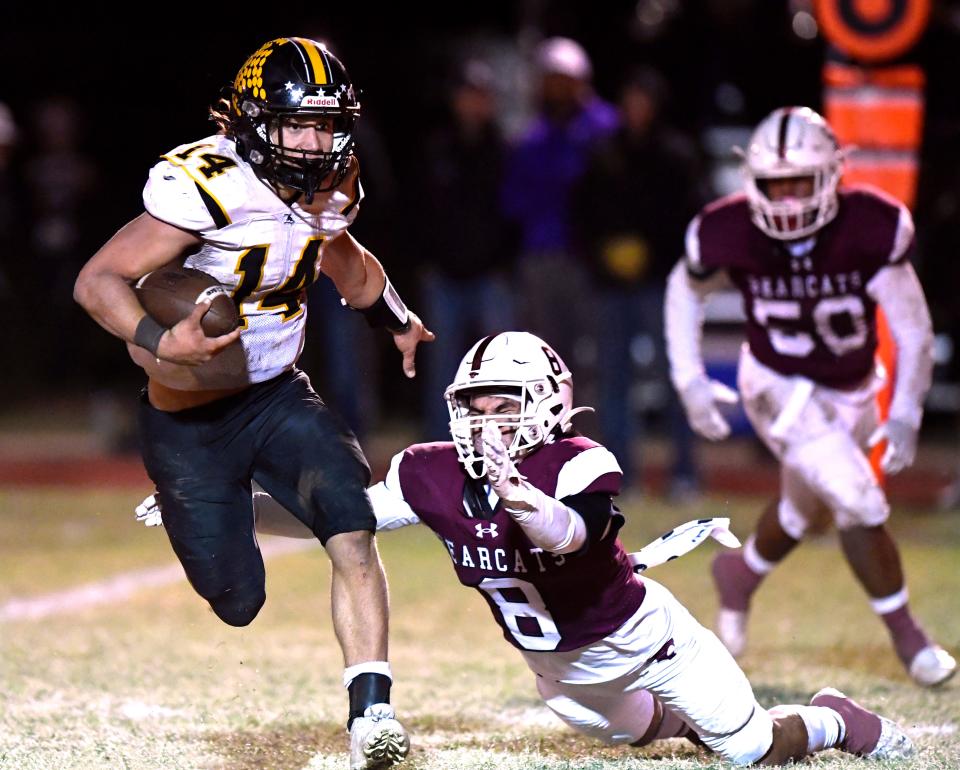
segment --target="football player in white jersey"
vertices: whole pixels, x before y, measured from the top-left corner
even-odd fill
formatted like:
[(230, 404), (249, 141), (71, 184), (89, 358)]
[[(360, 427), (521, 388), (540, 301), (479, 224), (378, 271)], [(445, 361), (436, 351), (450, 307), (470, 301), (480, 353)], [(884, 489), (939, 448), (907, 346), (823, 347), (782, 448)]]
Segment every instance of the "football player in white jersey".
[[(99, 324), (127, 342), (132, 359), (149, 375), (139, 412), (144, 461), (163, 505), (167, 535), (192, 585), (224, 622), (240, 627), (253, 621), (265, 599), (263, 563), (254, 534), (251, 488), (252, 478), (293, 512), (324, 545), (333, 565), (332, 594), (334, 627), (345, 661), (344, 683), (349, 690), (352, 768), (385, 767), (404, 758), (409, 742), (389, 703), (391, 673), (387, 658), (387, 587), (374, 540), (375, 518), (366, 492), (370, 471), (357, 441), (343, 421), (326, 407), (296, 364), (304, 342), (306, 288), (323, 274), (333, 281), (345, 304), (392, 333), (407, 375), (413, 377), (416, 346), (434, 337), (398, 297), (378, 260), (348, 233), (362, 197), (357, 160), (353, 155), (353, 129), (361, 108), (345, 67), (324, 45), (301, 37), (268, 41), (248, 59), (211, 113), (221, 130), (210, 137), (174, 148), (151, 170), (143, 195), (145, 212), (125, 226), (89, 260), (76, 281), (75, 298)], [(140, 277), (173, 261), (210, 273), (230, 292), (241, 316), (240, 329), (208, 339), (199, 325), (209, 304), (199, 304), (189, 316), (168, 330), (146, 315), (131, 286)]]
[[(712, 567), (721, 603), (717, 633), (735, 656), (744, 652), (750, 599), (762, 580), (797, 546), (812, 522), (829, 515), (835, 521), (844, 555), (890, 634), (898, 657), (914, 681), (926, 687), (941, 684), (956, 672), (956, 660), (929, 637), (911, 613), (898, 549), (886, 524), (891, 509), (866, 457), (870, 446), (886, 438), (882, 469), (892, 475), (912, 464), (932, 367), (932, 326), (924, 294), (910, 261), (915, 244), (912, 217), (905, 206), (873, 188), (839, 187), (843, 158), (832, 130), (819, 114), (803, 106), (777, 109), (758, 125), (743, 157), (745, 192), (710, 203), (691, 223), (686, 234), (686, 254), (668, 278), (665, 320), (671, 374), (693, 429), (710, 440), (721, 440), (730, 430), (715, 402), (736, 400), (736, 393), (706, 377), (700, 346), (705, 296), (722, 286), (734, 286), (741, 293), (747, 315), (746, 336), (739, 363), (738, 385), (750, 423), (781, 464), (781, 496), (764, 511), (755, 531), (741, 551), (719, 554)], [(875, 395), (885, 376), (876, 363), (876, 306), (882, 307), (897, 345), (894, 394), (888, 420), (880, 426)]]
[[(517, 649), (536, 676), (536, 687), (547, 706), (572, 729), (607, 743), (641, 745), (663, 738), (686, 737), (737, 764), (776, 765), (831, 747), (872, 758), (896, 758), (910, 754), (912, 743), (893, 722), (878, 716), (830, 687), (815, 693), (809, 705), (778, 706), (768, 711), (759, 705), (744, 673), (713, 633), (700, 625), (666, 588), (645, 576), (636, 578), (633, 564), (657, 565), (684, 552), (666, 536), (628, 557), (617, 535), (625, 519), (613, 503), (623, 476), (611, 452), (572, 429), (574, 387), (572, 373), (548, 343), (527, 332), (507, 332), (483, 338), (469, 350), (446, 393), (453, 441), (413, 445), (395, 455), (385, 480), (370, 489), (379, 530), (422, 523), (440, 538), (460, 583), (483, 594), (507, 642)], [(266, 494), (255, 495), (259, 531), (296, 537), (293, 517)], [(149, 497), (138, 509), (138, 517), (153, 525), (161, 524), (159, 507)], [(679, 541), (688, 542), (690, 526), (678, 529)]]

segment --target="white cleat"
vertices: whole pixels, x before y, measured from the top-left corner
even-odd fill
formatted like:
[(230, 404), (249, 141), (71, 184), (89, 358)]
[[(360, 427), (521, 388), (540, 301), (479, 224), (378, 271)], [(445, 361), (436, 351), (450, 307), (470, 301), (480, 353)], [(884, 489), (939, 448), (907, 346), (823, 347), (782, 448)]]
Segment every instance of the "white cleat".
[(817, 692), (810, 701), (811, 705), (831, 708), (841, 716), (844, 722), (845, 734), (839, 748), (854, 755), (871, 759), (897, 759), (909, 757), (914, 753), (914, 748), (911, 740), (896, 723), (865, 708), (855, 701), (834, 688), (826, 687)]
[(382, 703), (372, 705), (366, 708), (363, 716), (354, 719), (350, 731), (351, 745), (350, 770), (377, 770), (390, 767), (402, 761), (409, 751), (410, 745), (406, 730), (396, 719), (393, 707), (389, 704)]
[(955, 659), (944, 649), (937, 645), (929, 645), (918, 652), (910, 663), (908, 670), (911, 678), (921, 686), (932, 687), (945, 683), (956, 673), (957, 664)]
[(748, 613), (721, 607), (718, 611), (716, 619), (716, 633), (721, 641), (734, 658), (739, 658), (745, 652), (747, 644), (747, 635), (746, 630), (748, 617)]

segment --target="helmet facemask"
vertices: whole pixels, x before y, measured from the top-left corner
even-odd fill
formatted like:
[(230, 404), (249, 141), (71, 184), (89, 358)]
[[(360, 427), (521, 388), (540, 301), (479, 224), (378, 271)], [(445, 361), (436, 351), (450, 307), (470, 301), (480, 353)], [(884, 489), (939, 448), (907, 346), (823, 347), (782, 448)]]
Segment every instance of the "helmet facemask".
[[(312, 202), (314, 194), (336, 188), (343, 180), (349, 168), (349, 160), (354, 148), (353, 130), (358, 114), (295, 112), (270, 112), (254, 102), (248, 100), (240, 104), (245, 116), (235, 122), (233, 129), (241, 146), (241, 153), (251, 164), (259, 175), (278, 185), (304, 193), (307, 203)], [(330, 151), (300, 149), (286, 147), (283, 140), (283, 120), (294, 117), (308, 120), (331, 116), (334, 122), (333, 143)]]
[[(559, 401), (559, 384), (552, 376), (553, 383), (544, 380), (524, 381), (487, 381), (456, 390), (451, 386), (445, 394), (450, 418), (451, 435), (461, 461), (470, 476), (476, 480), (486, 476), (483, 460), (483, 451), (480, 435), (485, 424), (492, 421), (504, 433), (509, 457), (517, 463), (541, 445), (553, 440), (553, 430), (559, 420), (544, 421), (541, 415), (545, 412), (550, 413), (550, 402), (557, 402), (553, 407), (558, 416), (565, 411)], [(473, 398), (484, 395), (504, 397), (517, 404), (519, 411), (487, 415), (470, 413)]]
[[(838, 207), (837, 189), (840, 175), (839, 162), (831, 166), (804, 170), (792, 167), (787, 174), (755, 173), (744, 174), (753, 223), (770, 237), (780, 240), (796, 240), (812, 235), (835, 217)], [(776, 200), (769, 197), (767, 187), (770, 180), (810, 178), (813, 190), (809, 196)]]

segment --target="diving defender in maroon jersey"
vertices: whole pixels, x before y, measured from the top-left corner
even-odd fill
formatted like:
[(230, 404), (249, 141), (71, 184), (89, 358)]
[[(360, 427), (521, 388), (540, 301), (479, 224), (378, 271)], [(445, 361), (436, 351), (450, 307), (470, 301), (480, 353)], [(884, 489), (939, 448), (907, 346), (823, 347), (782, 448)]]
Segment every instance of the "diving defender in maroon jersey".
[[(720, 597), (717, 633), (735, 657), (744, 652), (750, 599), (764, 577), (799, 543), (811, 522), (826, 514), (835, 520), (845, 557), (891, 635), (898, 656), (915, 682), (928, 687), (945, 682), (957, 670), (954, 658), (929, 638), (911, 614), (898, 550), (886, 526), (890, 506), (867, 461), (867, 449), (884, 438), (889, 442), (881, 466), (891, 475), (912, 464), (932, 367), (932, 327), (923, 291), (909, 260), (915, 247), (912, 217), (903, 204), (868, 188), (838, 189), (843, 155), (825, 119), (806, 107), (777, 109), (757, 126), (742, 160), (746, 193), (726, 197), (707, 206), (688, 226), (685, 255), (668, 280), (665, 320), (672, 379), (683, 401), (691, 427), (710, 440), (724, 439), (730, 431), (716, 403), (736, 401), (736, 394), (705, 375), (700, 345), (705, 297), (714, 290), (732, 286), (741, 293), (747, 318), (746, 339), (739, 362), (738, 385), (750, 423), (781, 464), (781, 496), (767, 507), (742, 550), (718, 554), (712, 570)], [(876, 361), (876, 306), (885, 312), (898, 350), (890, 418), (880, 425), (875, 396), (886, 375)]]
[(446, 394), (453, 442), (414, 445), (394, 457), (385, 481), (370, 490), (380, 530), (420, 522), (441, 537), (460, 583), (481, 591), (506, 638), (525, 658), (547, 707), (572, 728), (606, 742), (642, 745), (659, 738), (687, 736), (737, 764), (778, 764), (831, 746), (875, 757), (903, 756), (911, 751), (910, 741), (893, 723), (870, 712), (834, 690), (821, 690), (809, 706), (780, 706), (768, 712), (757, 703), (750, 684), (727, 650), (660, 583), (635, 576), (617, 534), (624, 521), (612, 498), (619, 493), (621, 472), (610, 451), (573, 431), (573, 376), (556, 352), (541, 339), (524, 332), (507, 332), (482, 339), (468, 352)]
[[(605, 742), (644, 745), (659, 738), (687, 737), (738, 764), (777, 765), (829, 747), (864, 756), (893, 758), (909, 755), (913, 744), (897, 726), (829, 687), (819, 691), (808, 705), (761, 708), (741, 668), (715, 636), (697, 622), (666, 588), (646, 577), (635, 576), (617, 533), (625, 520), (613, 502), (623, 476), (612, 453), (573, 430), (573, 375), (546, 342), (525, 332), (508, 332), (483, 338), (467, 353), (446, 393), (453, 441), (414, 445), (394, 456), (385, 480), (369, 489), (380, 531), (421, 523), (439, 536), (460, 582), (482, 593), (508, 642), (517, 648), (536, 677), (536, 685), (547, 706), (569, 727)], [(259, 493), (254, 499), (259, 531), (289, 534), (290, 514)]]

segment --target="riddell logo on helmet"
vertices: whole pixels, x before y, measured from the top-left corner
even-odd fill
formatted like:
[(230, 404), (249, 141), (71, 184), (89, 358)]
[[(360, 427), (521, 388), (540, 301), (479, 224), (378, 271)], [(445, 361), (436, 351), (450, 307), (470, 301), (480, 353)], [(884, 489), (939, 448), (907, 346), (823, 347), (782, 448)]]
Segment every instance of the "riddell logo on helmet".
[(339, 107), (339, 100), (336, 96), (313, 95), (308, 95), (303, 97), (300, 104), (301, 107)]

